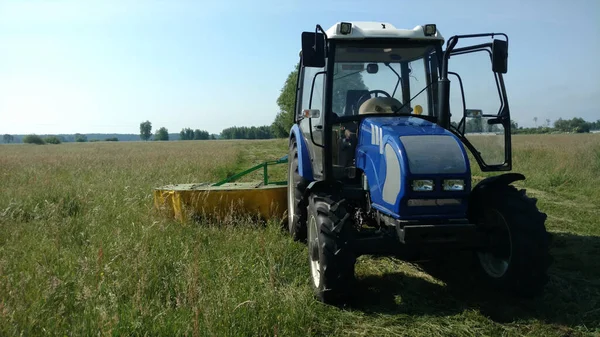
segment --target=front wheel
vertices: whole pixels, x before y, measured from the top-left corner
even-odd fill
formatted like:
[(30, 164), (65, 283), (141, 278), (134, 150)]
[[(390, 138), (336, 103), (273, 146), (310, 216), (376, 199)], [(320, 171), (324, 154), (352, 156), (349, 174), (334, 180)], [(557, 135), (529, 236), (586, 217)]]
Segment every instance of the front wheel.
[(348, 301), (355, 275), (354, 271), (356, 259), (350, 248), (350, 242), (352, 235), (351, 219), (346, 210), (344, 199), (333, 195), (316, 193), (310, 196), (308, 210), (308, 247), (311, 278), (314, 292), (319, 300), (328, 304), (343, 304)]
[(532, 297), (541, 293), (548, 279), (547, 272), (551, 259), (549, 252), (549, 236), (545, 227), (546, 214), (540, 212), (537, 207), (535, 199), (527, 197), (524, 190), (519, 191), (512, 186), (504, 186), (494, 189), (483, 195), (478, 204), (478, 209), (471, 213), (480, 230), (486, 233), (489, 239), (488, 245), (476, 253), (476, 257), (480, 271), (493, 285), (523, 297)]

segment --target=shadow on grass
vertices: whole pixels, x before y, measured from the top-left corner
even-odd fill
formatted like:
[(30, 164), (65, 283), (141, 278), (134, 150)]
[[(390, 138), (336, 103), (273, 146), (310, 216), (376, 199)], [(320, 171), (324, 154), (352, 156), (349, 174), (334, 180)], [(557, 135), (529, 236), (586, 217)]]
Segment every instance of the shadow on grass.
[(600, 327), (600, 237), (575, 235), (563, 233), (554, 233), (551, 251), (555, 261), (549, 270), (549, 281), (542, 296), (529, 300), (516, 298), (490, 288), (483, 283), (471, 261), (471, 255), (467, 253), (455, 256), (451, 259), (422, 263), (418, 265), (423, 271), (446, 284), (445, 286), (430, 282), (426, 279), (400, 272), (359, 278), (352, 308), (367, 313), (376, 313), (443, 316), (457, 314), (467, 309), (475, 309), (485, 316), (499, 323), (509, 322), (526, 319), (536, 319), (547, 323), (565, 325), (570, 327), (581, 326), (593, 329)]

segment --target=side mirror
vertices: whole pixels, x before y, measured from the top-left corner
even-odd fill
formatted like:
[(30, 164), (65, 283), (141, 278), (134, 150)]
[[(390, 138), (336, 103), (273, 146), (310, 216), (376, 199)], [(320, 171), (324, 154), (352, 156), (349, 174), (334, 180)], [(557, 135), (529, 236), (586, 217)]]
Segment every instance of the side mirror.
[(492, 70), (497, 73), (507, 73), (508, 49), (508, 41), (495, 39), (494, 38), (492, 48)]
[(302, 44), (302, 64), (307, 67), (312, 67), (321, 68), (325, 66), (325, 39), (323, 33), (303, 32), (301, 36)]

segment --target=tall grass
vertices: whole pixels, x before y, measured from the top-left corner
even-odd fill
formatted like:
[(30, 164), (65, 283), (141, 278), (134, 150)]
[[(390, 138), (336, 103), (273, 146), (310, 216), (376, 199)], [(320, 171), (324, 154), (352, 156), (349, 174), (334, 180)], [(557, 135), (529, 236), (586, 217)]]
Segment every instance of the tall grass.
[[(285, 140), (253, 141), (207, 141), (151, 143), (72, 143), (54, 147), (7, 145), (0, 147), (0, 335), (174, 335), (209, 336), (272, 335), (282, 336), (311, 335), (408, 335), (412, 336), (529, 335), (555, 336), (600, 334), (600, 283), (598, 208), (599, 201), (600, 143), (598, 135), (514, 136), (514, 169), (529, 178), (520, 184), (540, 199), (538, 205), (549, 214), (548, 227), (556, 234), (552, 249), (556, 259), (551, 271), (551, 281), (544, 297), (533, 301), (519, 301), (485, 290), (461, 264), (408, 264), (392, 258), (360, 258), (357, 266), (358, 282), (353, 306), (343, 309), (321, 305), (311, 296), (306, 247), (285, 235), (275, 221), (260, 225), (242, 217), (223, 223), (210, 222), (181, 224), (156, 213), (152, 207), (152, 188), (168, 184), (213, 181), (267, 159), (275, 159), (287, 153)], [(285, 164), (273, 170), (274, 179), (285, 178)], [(475, 170), (477, 178), (486, 175)]]

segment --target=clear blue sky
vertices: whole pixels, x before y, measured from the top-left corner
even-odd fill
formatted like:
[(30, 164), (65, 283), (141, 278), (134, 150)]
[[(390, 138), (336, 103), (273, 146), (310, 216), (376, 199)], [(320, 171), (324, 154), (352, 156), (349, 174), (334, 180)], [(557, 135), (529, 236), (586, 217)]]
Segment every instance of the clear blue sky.
[(600, 119), (598, 100), (600, 96), (600, 0), (591, 0), (421, 1), (334, 0), (330, 1), (281, 0), (195, 1), (178, 0), (148, 1), (120, 0), (87, 1), (63, 0), (42, 1), (30, 0), (14, 1), (0, 0), (0, 133), (139, 133), (139, 122), (150, 120), (155, 128), (164, 126), (174, 133), (185, 127), (200, 128), (216, 133), (229, 126), (269, 125), (278, 111), (276, 100), (285, 79), (298, 59), (301, 31), (312, 30), (317, 22), (326, 28), (338, 21), (387, 21), (399, 28), (412, 28), (418, 24), (435, 23), (445, 38), (457, 34), (485, 32), (506, 32), (510, 39), (509, 70), (506, 80), (513, 119), (523, 125), (533, 125), (533, 116), (541, 120), (580, 116), (588, 120)]

